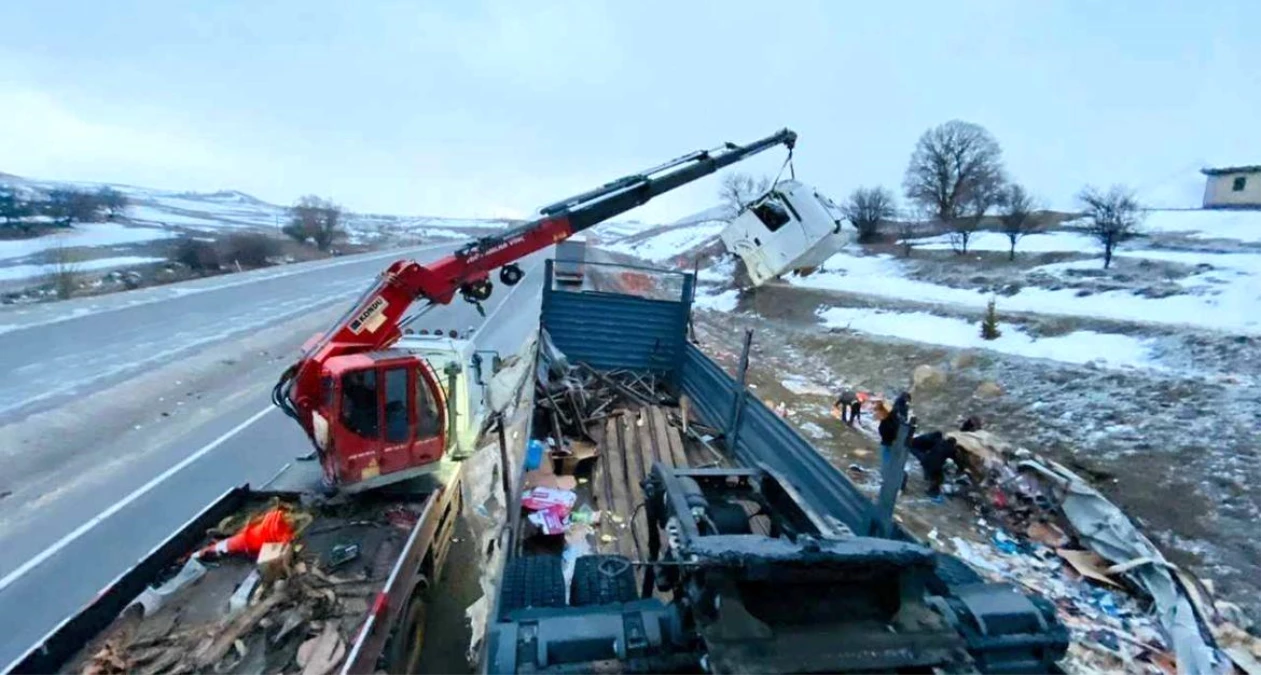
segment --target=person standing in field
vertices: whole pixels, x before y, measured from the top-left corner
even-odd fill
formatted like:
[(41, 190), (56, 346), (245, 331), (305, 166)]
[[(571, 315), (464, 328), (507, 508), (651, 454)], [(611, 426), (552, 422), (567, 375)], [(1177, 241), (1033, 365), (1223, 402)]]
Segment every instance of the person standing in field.
[(840, 420), (852, 427), (859, 422), (862, 402), (858, 394), (851, 389), (847, 389), (843, 390), (833, 406), (833, 410), (839, 413)]

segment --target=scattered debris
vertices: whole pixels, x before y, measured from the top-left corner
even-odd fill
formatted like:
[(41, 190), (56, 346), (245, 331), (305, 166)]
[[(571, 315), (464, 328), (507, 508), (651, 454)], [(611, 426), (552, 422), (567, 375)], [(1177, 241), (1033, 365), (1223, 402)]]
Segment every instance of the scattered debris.
[[(988, 431), (951, 432), (960, 450), (959, 463), (981, 488), (983, 504), (1008, 531), (1026, 533), (1028, 543), (995, 537), (995, 548), (1012, 556), (1005, 567), (985, 566), (985, 558), (965, 545), (959, 555), (985, 571), (1016, 576), (1026, 585), (1057, 601), (1067, 625), (1080, 634), (1082, 647), (1093, 650), (1103, 649), (1126, 662), (1141, 655), (1122, 643), (1135, 636), (1152, 651), (1172, 651), (1179, 672), (1213, 672), (1226, 658), (1203, 627), (1221, 623), (1207, 598), (1210, 591), (1187, 572), (1172, 565), (1123, 512), (1076, 474), (1059, 464), (1007, 444)], [(1124, 596), (1070, 584), (1063, 566), (1055, 567), (1052, 556), (1065, 560), (1074, 575), (1131, 594)], [(1139, 601), (1153, 604), (1154, 614), (1121, 606)], [(1013, 571), (1021, 567), (1059, 573), (1023, 576)], [(1106, 628), (1114, 638), (1098, 639), (1097, 633)], [(1119, 626), (1107, 618), (1123, 619)]]
[(302, 669), (302, 675), (327, 675), (333, 672), (345, 654), (345, 645), (334, 623), (328, 621), (320, 635), (305, 642), (298, 648), (297, 659), (298, 664)]

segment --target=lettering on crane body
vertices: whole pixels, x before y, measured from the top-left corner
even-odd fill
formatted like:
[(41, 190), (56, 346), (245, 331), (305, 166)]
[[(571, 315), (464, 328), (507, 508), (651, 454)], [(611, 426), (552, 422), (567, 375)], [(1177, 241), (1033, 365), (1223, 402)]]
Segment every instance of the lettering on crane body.
[(382, 297), (376, 297), (369, 305), (365, 307), (349, 325), (350, 331), (356, 335), (366, 330), (373, 333), (385, 320), (384, 311), (389, 303)]

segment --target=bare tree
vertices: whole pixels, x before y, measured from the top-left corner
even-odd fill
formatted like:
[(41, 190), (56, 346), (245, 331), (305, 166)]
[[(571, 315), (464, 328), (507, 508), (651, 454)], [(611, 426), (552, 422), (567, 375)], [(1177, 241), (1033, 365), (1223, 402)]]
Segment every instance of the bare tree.
[(104, 209), (96, 194), (64, 188), (59, 188), (48, 191), (47, 199), (43, 204), (43, 213), (52, 218), (57, 225), (63, 227), (68, 227), (77, 222), (94, 222), (99, 220)]
[(103, 186), (96, 194), (96, 198), (101, 208), (107, 212), (108, 216), (111, 220), (120, 215), (124, 214), (126, 209), (130, 203), (128, 198), (120, 192), (109, 186)]
[(972, 235), (976, 233), (987, 214), (1000, 202), (1003, 187), (1001, 183), (982, 185), (971, 191), (960, 207), (960, 215), (948, 223), (949, 237), (953, 249), (958, 255), (966, 254)]
[(880, 225), (897, 215), (893, 194), (883, 187), (868, 188), (858, 187), (841, 207), (842, 214), (852, 223), (859, 233), (858, 241), (864, 243), (872, 241), (878, 238)]
[(917, 143), (904, 177), (903, 187), (907, 198), (928, 212), (940, 223), (952, 232), (952, 243), (958, 241), (957, 251), (964, 253), (969, 239), (988, 209), (992, 207), (1004, 180), (1000, 146), (987, 130), (976, 124), (953, 120), (925, 132)]
[(67, 299), (72, 297), (77, 287), (81, 271), (80, 256), (65, 245), (64, 241), (59, 243), (51, 250), (52, 261), (49, 267), (49, 278), (52, 282), (54, 291), (58, 299)]
[(345, 232), (342, 226), (343, 209), (332, 201), (309, 195), (301, 198), (297, 204), (290, 209), (290, 222), (281, 230), (287, 235), (299, 242), (311, 241), (320, 251), (328, 251), (331, 245), (345, 236)]
[(1009, 240), (1009, 260), (1014, 260), (1016, 247), (1019, 240), (1039, 227), (1040, 219), (1035, 212), (1035, 201), (1021, 185), (1014, 183), (1006, 187), (1001, 194), (998, 205), (998, 210), (1002, 231)]
[(769, 178), (765, 176), (756, 178), (749, 174), (737, 173), (728, 173), (723, 177), (719, 192), (719, 196), (722, 203), (733, 217), (739, 214), (745, 206), (769, 190), (771, 183)]
[(1092, 186), (1085, 187), (1077, 197), (1085, 207), (1084, 214), (1088, 221), (1088, 233), (1097, 240), (1104, 250), (1104, 268), (1107, 269), (1110, 265), (1114, 250), (1119, 244), (1134, 237), (1137, 233), (1144, 216), (1143, 208), (1138, 202), (1132, 190), (1122, 185), (1114, 185), (1106, 193)]

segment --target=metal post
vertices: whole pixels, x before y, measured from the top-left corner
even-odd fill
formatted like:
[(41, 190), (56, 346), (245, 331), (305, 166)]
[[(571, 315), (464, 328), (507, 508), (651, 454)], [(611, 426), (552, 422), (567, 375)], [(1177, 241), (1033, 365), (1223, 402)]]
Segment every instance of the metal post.
[(513, 501), (511, 482), (512, 467), (509, 461), (506, 438), (505, 423), (502, 413), (497, 414), (498, 439), (500, 454), (501, 467), (500, 471), (501, 475), (504, 499), (504, 503), (507, 508), (511, 508)]
[(893, 534), (894, 513), (897, 498), (905, 480), (905, 466), (908, 454), (908, 442), (915, 432), (915, 417), (910, 420), (900, 420), (899, 431), (891, 451), (889, 460), (885, 462), (882, 456), (880, 492), (872, 509), (867, 528), (868, 536), (887, 538)]
[(751, 344), (754, 332), (750, 329), (746, 329), (743, 340), (742, 350), (738, 366), (736, 379), (738, 387), (733, 400), (733, 406), (727, 431), (727, 450), (734, 455), (736, 451), (743, 408), (747, 394), (747, 372), (749, 364)]

